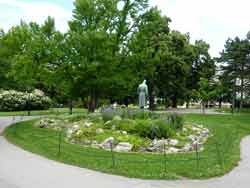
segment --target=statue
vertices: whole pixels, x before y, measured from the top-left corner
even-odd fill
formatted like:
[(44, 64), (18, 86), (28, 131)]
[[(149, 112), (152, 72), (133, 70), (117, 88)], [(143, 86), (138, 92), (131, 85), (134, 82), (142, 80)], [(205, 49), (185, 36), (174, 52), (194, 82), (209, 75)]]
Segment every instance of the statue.
[(144, 109), (146, 105), (146, 98), (148, 95), (148, 87), (146, 83), (146, 80), (144, 80), (142, 84), (140, 84), (137, 91), (139, 96), (139, 107), (142, 109)]

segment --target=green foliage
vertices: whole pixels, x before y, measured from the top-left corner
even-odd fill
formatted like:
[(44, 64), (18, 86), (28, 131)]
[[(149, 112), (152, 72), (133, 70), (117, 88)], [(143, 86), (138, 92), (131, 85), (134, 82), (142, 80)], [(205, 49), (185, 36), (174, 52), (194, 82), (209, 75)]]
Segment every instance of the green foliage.
[[(114, 128), (118, 130), (123, 130), (129, 133), (133, 134), (137, 134), (143, 137), (152, 138), (150, 139), (159, 138), (168, 138), (174, 135), (178, 130), (182, 130), (184, 122), (183, 121), (183, 117), (177, 114), (171, 114), (162, 116), (156, 113), (148, 111), (134, 110), (130, 110), (118, 109), (107, 108), (102, 111), (102, 117), (105, 123), (104, 126), (106, 129), (110, 129)], [(122, 117), (126, 117), (125, 119), (117, 120), (113, 117), (117, 116)]]
[(152, 139), (158, 138), (159, 139), (165, 138), (169, 138), (174, 135), (175, 135), (175, 130), (172, 128), (170, 123), (168, 122), (170, 121), (162, 120), (157, 120), (153, 121), (145, 120), (137, 120), (136, 131), (141, 137), (144, 137)]
[(182, 130), (184, 124), (184, 120), (183, 117), (177, 114), (173, 114), (169, 115), (168, 119), (172, 128), (175, 130)]
[(221, 80), (223, 84), (226, 88), (223, 94), (229, 96), (225, 99), (231, 102), (234, 109), (236, 106), (236, 99), (238, 94), (239, 103), (239, 107), (242, 108), (244, 102), (247, 102), (247, 97), (250, 92), (250, 65), (249, 57), (250, 49), (250, 43), (249, 32), (247, 37), (243, 39), (236, 37), (233, 39), (229, 38), (225, 44), (225, 48), (221, 54), (221, 57), (217, 60), (222, 63), (221, 68), (222, 71)]
[[(162, 98), (166, 106), (171, 105), (175, 107), (179, 104), (193, 99), (192, 90), (198, 90), (198, 84), (201, 77), (209, 79), (214, 75), (215, 69), (214, 62), (208, 53), (209, 45), (203, 41), (197, 41), (193, 46), (190, 42), (190, 36), (170, 29), (169, 24), (172, 20), (164, 15), (156, 8), (149, 8), (148, 0), (135, 0), (131, 1), (117, 0), (75, 0), (72, 19), (69, 23), (69, 31), (64, 34), (56, 30), (54, 18), (48, 17), (43, 24), (21, 22), (19, 26), (14, 27), (6, 33), (0, 30), (0, 88), (12, 88), (26, 90), (31, 90), (35, 88), (42, 90), (53, 99), (63, 104), (69, 103), (69, 106), (72, 110), (72, 101), (84, 101), (84, 106), (92, 112), (101, 105), (103, 100), (124, 102), (125, 101), (133, 102), (137, 100), (136, 89), (139, 82), (144, 79), (148, 79), (150, 108), (154, 108), (154, 97)], [(137, 119), (146, 118), (150, 114), (146, 113), (136, 113)], [(121, 112), (122, 118), (129, 117), (129, 113)], [(104, 118), (106, 120), (113, 119), (111, 114)]]

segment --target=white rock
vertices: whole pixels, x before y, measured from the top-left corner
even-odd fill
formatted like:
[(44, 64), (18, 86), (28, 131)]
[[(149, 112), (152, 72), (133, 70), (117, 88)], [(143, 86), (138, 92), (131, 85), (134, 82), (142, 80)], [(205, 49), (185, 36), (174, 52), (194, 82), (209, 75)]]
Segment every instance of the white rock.
[(179, 143), (179, 141), (175, 139), (170, 139), (169, 142), (170, 145), (175, 146)]
[(184, 152), (189, 152), (193, 150), (193, 148), (191, 144), (187, 144), (181, 149), (183, 153)]
[(114, 137), (110, 137), (106, 139), (101, 143), (101, 147), (104, 149), (111, 149), (112, 144), (113, 146), (114, 141)]
[(119, 152), (128, 152), (132, 150), (133, 146), (133, 145), (127, 142), (123, 142), (119, 143), (115, 148), (114, 151)]
[(68, 138), (72, 137), (73, 131), (72, 129), (68, 129), (66, 134)]
[(187, 128), (184, 127), (183, 130), (183, 132), (187, 132)]
[(123, 136), (124, 135), (127, 135), (127, 131), (122, 131)]
[(190, 135), (189, 134), (188, 139), (193, 142), (197, 140), (196, 136), (192, 135)]
[(76, 133), (76, 136), (80, 137), (83, 133), (83, 131), (82, 130), (78, 130)]
[(94, 124), (91, 122), (86, 122), (85, 121), (84, 126), (88, 128), (92, 126)]
[(99, 134), (105, 133), (103, 132), (105, 131), (101, 128), (97, 128), (99, 129), (96, 129), (96, 133)]
[(72, 130), (74, 131), (72, 132), (77, 132), (80, 128), (80, 126), (78, 125), (73, 125)]
[(204, 136), (208, 136), (209, 134), (209, 130), (207, 129), (205, 129), (201, 131), (201, 134)]
[(178, 153), (180, 150), (176, 148), (172, 147), (171, 147), (167, 149), (166, 153)]
[(197, 132), (201, 131), (201, 129), (197, 127), (194, 127), (193, 125), (192, 129), (193, 131), (197, 131)]

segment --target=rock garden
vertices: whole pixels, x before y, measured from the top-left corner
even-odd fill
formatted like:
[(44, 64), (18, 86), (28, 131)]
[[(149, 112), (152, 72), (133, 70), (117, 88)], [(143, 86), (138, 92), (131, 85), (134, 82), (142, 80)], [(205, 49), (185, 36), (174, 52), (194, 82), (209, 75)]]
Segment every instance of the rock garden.
[(63, 137), (66, 142), (80, 145), (84, 147), (89, 147), (118, 152), (149, 153), (184, 153), (202, 151), (206, 142), (211, 135), (209, 130), (202, 125), (193, 123), (184, 122), (183, 117), (176, 114), (169, 114), (169, 115), (137, 110), (131, 110), (119, 108), (115, 109), (111, 108), (106, 108), (97, 113), (81, 116), (68, 117), (68, 118), (59, 117), (43, 118), (34, 125), (44, 129), (52, 129), (62, 131), (65, 136)]

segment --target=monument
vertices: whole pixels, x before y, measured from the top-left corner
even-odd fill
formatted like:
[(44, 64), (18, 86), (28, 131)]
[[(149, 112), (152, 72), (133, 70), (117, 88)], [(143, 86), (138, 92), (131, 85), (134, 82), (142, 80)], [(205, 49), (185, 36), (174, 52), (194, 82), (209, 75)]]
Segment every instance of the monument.
[(144, 109), (146, 105), (146, 99), (148, 95), (148, 87), (146, 83), (146, 80), (144, 80), (143, 83), (140, 84), (137, 91), (139, 96), (139, 107), (142, 109)]

